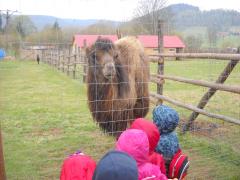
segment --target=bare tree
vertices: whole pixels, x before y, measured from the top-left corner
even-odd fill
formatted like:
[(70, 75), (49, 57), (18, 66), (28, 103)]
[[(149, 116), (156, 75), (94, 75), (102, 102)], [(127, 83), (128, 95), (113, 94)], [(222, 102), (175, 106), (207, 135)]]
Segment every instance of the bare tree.
[(148, 29), (149, 33), (153, 34), (157, 34), (157, 25), (158, 19), (160, 19), (163, 14), (164, 13), (160, 11), (166, 6), (167, 2), (167, 0), (139, 0), (138, 5), (135, 11), (136, 18), (142, 23), (145, 24), (146, 28)]

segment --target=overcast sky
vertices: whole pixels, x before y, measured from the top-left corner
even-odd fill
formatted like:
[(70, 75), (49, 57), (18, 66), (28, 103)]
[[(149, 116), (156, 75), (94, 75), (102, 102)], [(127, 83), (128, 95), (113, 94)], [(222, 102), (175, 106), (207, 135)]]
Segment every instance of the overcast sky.
[[(0, 10), (8, 9), (13, 10), (17, 10), (23, 14), (48, 15), (65, 18), (80, 19), (105, 19), (123, 21), (128, 20), (132, 18), (134, 13), (134, 9), (136, 8), (138, 0), (0, 0)], [(168, 0), (167, 4), (184, 3), (189, 4), (200, 7), (201, 10), (218, 9), (216, 8), (228, 9), (232, 9), (236, 10), (240, 12), (240, 0), (226, 0), (228, 1), (220, 0)]]

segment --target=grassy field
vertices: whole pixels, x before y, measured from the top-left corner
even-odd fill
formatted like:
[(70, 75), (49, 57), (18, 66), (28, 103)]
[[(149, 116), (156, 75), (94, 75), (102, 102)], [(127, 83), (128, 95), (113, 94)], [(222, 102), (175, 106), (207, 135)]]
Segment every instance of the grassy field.
[[(104, 135), (93, 122), (87, 107), (86, 88), (85, 84), (79, 79), (74, 80), (68, 77), (64, 74), (44, 64), (37, 65), (35, 62), (27, 61), (14, 61), (12, 62), (0, 62), (0, 100), (1, 104), (0, 113), (0, 117), (4, 140), (4, 152), (8, 179), (58, 179), (62, 161), (68, 155), (79, 149), (92, 156), (97, 160), (108, 150), (114, 148), (114, 138)], [(183, 135), (179, 134), (180, 143), (182, 148), (189, 156), (191, 163), (191, 167), (189, 171), (189, 179), (240, 179), (240, 173), (239, 169), (240, 165), (240, 127), (202, 116), (198, 117), (197, 126), (202, 128), (197, 131)], [(225, 62), (215, 61), (193, 61), (189, 62), (185, 61), (173, 62), (166, 62), (165, 73), (171, 75), (179, 75), (185, 77), (214, 81), (226, 64)], [(164, 87), (164, 94), (187, 103), (196, 104), (207, 89), (206, 88), (167, 81)], [(240, 119), (240, 97), (229, 93), (219, 92), (210, 102), (206, 109), (213, 112), (228, 115)], [(239, 64), (225, 84), (240, 84), (240, 68)], [(189, 116), (190, 112), (173, 106), (177, 109), (183, 121)], [(153, 92), (156, 88), (155, 85), (151, 84), (150, 87)], [(151, 71), (156, 73), (156, 67), (152, 65)], [(151, 113), (147, 116), (151, 119)]]

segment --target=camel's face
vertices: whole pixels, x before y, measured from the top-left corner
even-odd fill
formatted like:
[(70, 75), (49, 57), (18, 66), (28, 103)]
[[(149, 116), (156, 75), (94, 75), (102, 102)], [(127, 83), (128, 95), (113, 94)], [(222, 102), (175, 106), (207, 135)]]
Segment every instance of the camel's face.
[[(111, 50), (106, 52), (99, 51), (99, 52), (97, 51), (93, 53), (92, 54), (90, 58), (94, 65), (98, 69), (107, 80), (110, 80), (114, 78), (116, 74), (116, 70), (115, 63), (114, 59), (118, 56), (114, 55), (117, 54), (113, 51), (115, 50)], [(97, 72), (98, 74), (99, 72), (99, 71)]]
[(102, 77), (107, 80), (109, 80), (113, 79), (116, 75), (116, 63), (115, 65), (116, 59), (118, 54), (116, 48), (112, 42), (113, 41), (106, 39), (102, 39), (100, 37), (90, 49), (86, 49), (86, 51), (90, 66), (94, 68), (94, 73), (98, 75), (98, 77)]
[(108, 52), (104, 53), (101, 57), (100, 60), (102, 67), (102, 72), (105, 78), (110, 80), (116, 75), (116, 71), (115, 67), (114, 58), (112, 54), (113, 53), (109, 53)]

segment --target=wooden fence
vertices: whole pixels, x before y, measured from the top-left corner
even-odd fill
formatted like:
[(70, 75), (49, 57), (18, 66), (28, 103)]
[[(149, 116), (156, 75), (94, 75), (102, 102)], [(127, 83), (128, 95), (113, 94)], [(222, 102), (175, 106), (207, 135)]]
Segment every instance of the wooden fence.
[[(42, 62), (46, 63), (65, 73), (75, 79), (76, 78), (76, 74), (77, 72), (82, 76), (83, 80), (83, 82), (85, 82), (87, 73), (87, 64), (86, 60), (85, 51), (83, 50), (78, 50), (78, 52), (77, 53), (73, 53), (71, 52), (71, 48), (67, 49), (60, 49), (62, 50), (56, 49), (50, 49), (42, 50), (41, 57)], [(79, 64), (82, 68), (82, 72), (78, 71), (77, 67)]]
[[(164, 24), (161, 20), (158, 23), (158, 54), (150, 55), (150, 62), (158, 64), (158, 69), (157, 74), (151, 74), (150, 81), (157, 84), (157, 93), (150, 92), (151, 99), (157, 100), (158, 104), (166, 101), (180, 107), (193, 111), (183, 129), (184, 131), (189, 130), (195, 120), (199, 114), (214, 118), (219, 119), (240, 125), (240, 120), (235, 118), (229, 117), (223, 115), (207, 112), (204, 108), (211, 98), (218, 90), (222, 91), (226, 91), (232, 93), (240, 94), (240, 86), (225, 85), (224, 83), (234, 68), (240, 60), (240, 47), (238, 50), (237, 54), (229, 54), (207, 53), (184, 53), (166, 54), (162, 53), (163, 51), (163, 28)], [(227, 65), (215, 82), (210, 82), (199, 80), (190, 79), (181, 77), (174, 76), (164, 75), (164, 60), (169, 57), (184, 58), (184, 60), (189, 59), (199, 58), (207, 60), (212, 59), (216, 61), (221, 60), (229, 61)], [(76, 79), (77, 65), (81, 65), (83, 70), (81, 74), (84, 83), (86, 79), (87, 69), (87, 63), (84, 50), (77, 50), (78, 53), (72, 54), (70, 48), (68, 50), (64, 50), (50, 49), (42, 51), (42, 58), (43, 62), (47, 63), (70, 76)], [(208, 87), (208, 90), (201, 99), (197, 106), (195, 106), (177, 101), (169, 97), (163, 96), (163, 87), (165, 80), (177, 81), (178, 82), (190, 84), (198, 86)]]
[(157, 99), (162, 101), (166, 101), (177, 106), (193, 111), (193, 112), (189, 118), (187, 123), (184, 128), (184, 131), (189, 130), (194, 121), (198, 116), (200, 114), (210, 117), (226, 121), (240, 125), (240, 120), (230, 117), (205, 111), (204, 108), (210, 99), (216, 92), (217, 90), (226, 91), (232, 93), (240, 94), (240, 86), (226, 85), (223, 84), (239, 61), (240, 59), (240, 54), (220, 54), (198, 53), (183, 53), (179, 54), (160, 54), (151, 56), (151, 61), (159, 64), (164, 64), (164, 57), (172, 57), (197, 58), (205, 59), (224, 60), (230, 60), (229, 62), (218, 78), (215, 82), (210, 82), (199, 80), (189, 79), (175, 76), (163, 75), (162, 71), (158, 65), (158, 72), (161, 72), (161, 74), (151, 74), (151, 82), (155, 83), (162, 88), (165, 80), (175, 81), (199, 86), (208, 87), (209, 89), (204, 95), (196, 107), (192, 105), (182, 103), (173, 99), (169, 97), (164, 96), (163, 93), (150, 93), (152, 99)]
[[(162, 103), (162, 101), (166, 101), (177, 106), (193, 111), (189, 118), (188, 117), (188, 122), (184, 125), (183, 130), (184, 132), (190, 129), (198, 115), (201, 114), (210, 117), (226, 121), (240, 125), (240, 120), (230, 117), (205, 111), (204, 108), (211, 98), (216, 92), (217, 90), (226, 91), (231, 93), (235, 93), (240, 94), (240, 86), (236, 86), (224, 85), (224, 83), (240, 60), (240, 46), (236, 54), (229, 54), (207, 53), (178, 53), (164, 54), (163, 48), (164, 22), (160, 20), (158, 22), (158, 55), (150, 55), (151, 62), (158, 63), (158, 69), (157, 74), (151, 75), (151, 82), (157, 83), (157, 93), (150, 93), (151, 99), (159, 99), (158, 103)], [(218, 60), (229, 60), (228, 64), (219, 76), (215, 82), (211, 82), (189, 79), (181, 77), (171, 76), (164, 75), (164, 59), (169, 57), (174, 57), (180, 59), (180, 58), (189, 59), (199, 58), (207, 60), (211, 59)], [(209, 89), (203, 96), (200, 101), (196, 107), (192, 105), (186, 104), (175, 100), (169, 97), (163, 96), (163, 85), (165, 80), (169, 80), (201, 86), (208, 87)]]
[[(204, 53), (192, 53), (170, 54), (164, 54), (160, 53), (157, 55), (153, 55), (149, 58), (152, 63), (158, 63), (158, 74), (151, 74), (150, 81), (157, 84), (157, 93), (151, 92), (150, 94), (151, 98), (159, 101), (156, 103), (162, 103), (162, 101), (166, 101), (180, 107), (193, 111), (191, 115), (188, 119), (188, 123), (184, 126), (184, 131), (189, 130), (194, 121), (198, 116), (200, 114), (210, 117), (226, 121), (240, 125), (240, 120), (222, 115), (209, 112), (207, 112), (204, 108), (210, 99), (216, 92), (217, 90), (224, 91), (231, 93), (240, 94), (240, 86), (227, 85), (223, 84), (240, 60), (240, 54), (226, 54)], [(229, 60), (229, 62), (218, 78), (215, 82), (209, 82), (201, 80), (197, 80), (174, 76), (164, 75), (164, 57), (176, 57), (188, 59), (199, 58), (209, 60), (207, 59), (222, 60)], [(42, 50), (42, 61), (48, 64), (65, 73), (69, 76), (76, 78), (77, 67), (79, 64), (82, 68), (82, 72), (78, 72), (82, 76), (83, 82), (85, 82), (87, 73), (87, 64), (85, 54), (83, 50), (73, 54), (70, 49), (64, 50), (51, 49), (47, 50)], [(176, 81), (178, 82), (190, 84), (198, 86), (208, 87), (209, 89), (204, 95), (201, 99), (197, 106), (192, 105), (183, 103), (163, 95), (163, 85), (166, 80)]]

